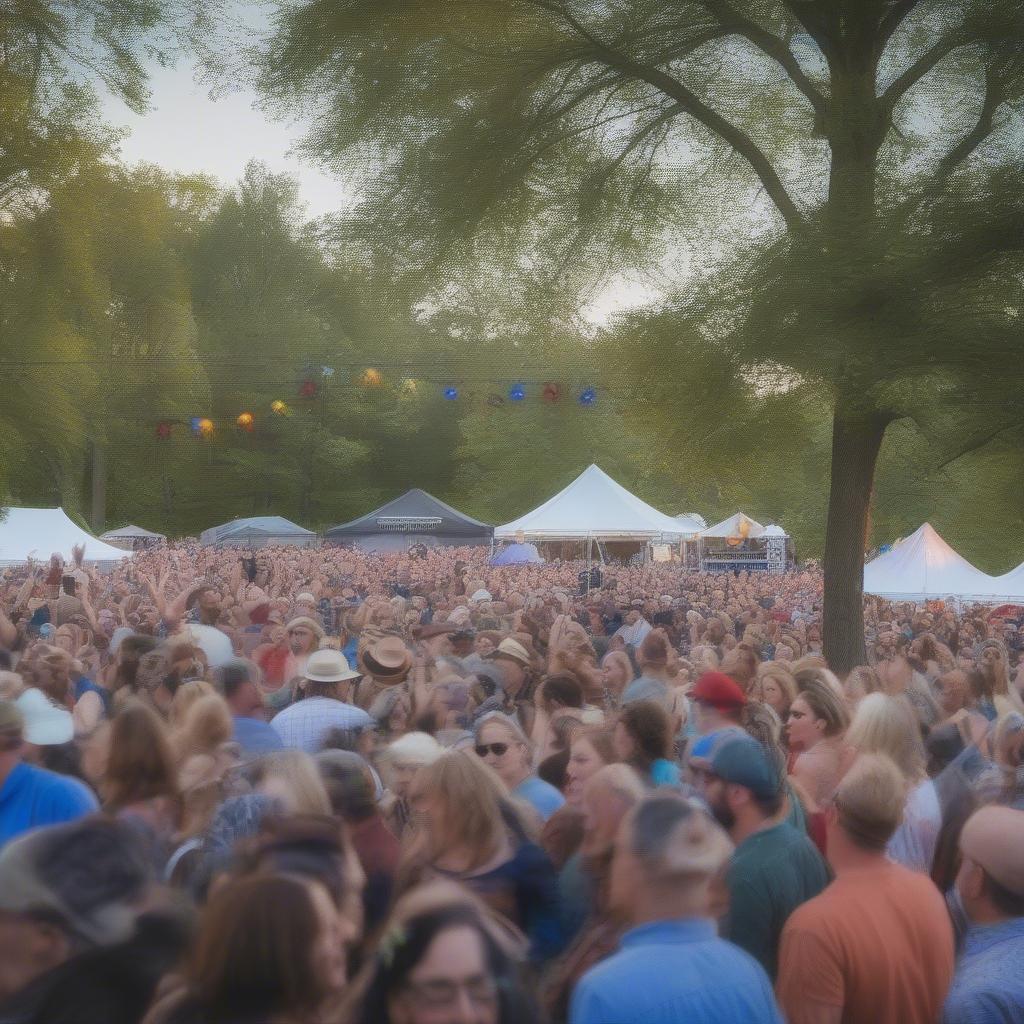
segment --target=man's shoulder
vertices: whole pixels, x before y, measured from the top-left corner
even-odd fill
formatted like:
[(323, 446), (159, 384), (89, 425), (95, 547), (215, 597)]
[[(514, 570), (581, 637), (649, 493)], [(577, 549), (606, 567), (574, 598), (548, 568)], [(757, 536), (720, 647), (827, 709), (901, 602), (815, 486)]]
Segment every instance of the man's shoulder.
[(785, 924), (784, 931), (792, 933), (799, 932), (823, 935), (831, 933), (836, 922), (848, 916), (846, 911), (847, 901), (841, 891), (837, 891), (837, 883), (833, 881), (824, 888), (822, 892), (803, 903), (795, 909)]
[(42, 799), (63, 804), (70, 803), (80, 807), (94, 808), (99, 805), (91, 789), (83, 781), (23, 762), (8, 776), (15, 784), (12, 789), (15, 798), (32, 799)]

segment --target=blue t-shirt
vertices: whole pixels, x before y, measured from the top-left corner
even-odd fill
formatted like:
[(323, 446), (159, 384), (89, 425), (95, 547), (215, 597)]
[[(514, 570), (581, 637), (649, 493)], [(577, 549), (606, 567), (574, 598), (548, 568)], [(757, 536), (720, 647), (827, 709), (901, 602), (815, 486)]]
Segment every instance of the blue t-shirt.
[(284, 749), (284, 745), (280, 737), (270, 724), (257, 718), (238, 716), (234, 716), (234, 738), (241, 748), (244, 754), (251, 755), (260, 755)]
[(556, 788), (545, 781), (534, 775), (527, 778), (514, 789), (513, 795), (528, 802), (538, 813), (543, 821), (547, 821), (565, 802), (563, 795)]
[(79, 780), (21, 762), (14, 767), (0, 788), (0, 846), (33, 828), (76, 820), (98, 810), (98, 803), (92, 791)]
[(111, 708), (112, 695), (106, 688), (98, 685), (88, 678), (87, 676), (83, 675), (76, 680), (74, 686), (74, 696), (76, 703), (86, 692), (95, 692), (100, 697), (103, 707), (104, 713), (109, 715)]
[(668, 787), (679, 786), (681, 779), (680, 766), (674, 762), (664, 758), (659, 758), (653, 762), (650, 772), (652, 784), (657, 787), (663, 786)]
[(716, 936), (714, 922), (704, 919), (684, 919), (649, 923), (629, 930), (622, 938), (619, 951), (587, 972), (576, 987), (571, 1000), (570, 1024), (720, 1024), (783, 1024), (767, 974), (752, 956)]
[(975, 926), (967, 933), (961, 958), (943, 1010), (942, 1024), (1021, 1024), (1024, 1020), (1024, 980), (1019, 969), (1024, 952), (1024, 919), (1013, 919), (989, 925)]

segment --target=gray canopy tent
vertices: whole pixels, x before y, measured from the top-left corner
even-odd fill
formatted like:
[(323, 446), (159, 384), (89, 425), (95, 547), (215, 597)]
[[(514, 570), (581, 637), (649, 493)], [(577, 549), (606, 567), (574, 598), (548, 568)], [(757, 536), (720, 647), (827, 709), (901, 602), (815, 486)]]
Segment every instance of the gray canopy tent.
[(303, 547), (318, 543), (318, 535), (280, 516), (263, 516), (238, 519), (203, 531), (199, 540), (205, 545), (259, 547), (266, 545), (287, 545)]

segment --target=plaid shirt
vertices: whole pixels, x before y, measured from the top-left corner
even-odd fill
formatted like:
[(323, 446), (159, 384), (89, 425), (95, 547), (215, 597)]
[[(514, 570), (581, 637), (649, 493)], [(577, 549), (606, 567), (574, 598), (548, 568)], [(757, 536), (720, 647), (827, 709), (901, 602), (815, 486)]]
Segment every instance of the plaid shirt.
[(272, 728), (277, 732), (286, 748), (297, 749), (312, 753), (319, 751), (327, 732), (336, 728), (347, 730), (370, 727), (375, 724), (367, 712), (353, 705), (329, 697), (315, 696), (305, 698), (280, 712), (271, 722)]

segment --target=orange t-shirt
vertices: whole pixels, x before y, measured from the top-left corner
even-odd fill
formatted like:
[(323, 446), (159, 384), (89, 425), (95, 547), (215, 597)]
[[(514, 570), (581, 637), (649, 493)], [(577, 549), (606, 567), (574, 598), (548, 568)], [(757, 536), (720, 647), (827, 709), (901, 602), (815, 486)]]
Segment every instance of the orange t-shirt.
[(828, 886), (823, 893), (799, 907), (788, 920), (782, 932), (777, 987), (778, 1001), (787, 1019), (800, 1020), (799, 1009), (806, 1001), (843, 1008), (842, 1024), (933, 1024), (938, 1019), (954, 972), (954, 942), (952, 928), (944, 900), (928, 876), (889, 862), (879, 866), (845, 873)]

